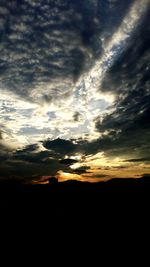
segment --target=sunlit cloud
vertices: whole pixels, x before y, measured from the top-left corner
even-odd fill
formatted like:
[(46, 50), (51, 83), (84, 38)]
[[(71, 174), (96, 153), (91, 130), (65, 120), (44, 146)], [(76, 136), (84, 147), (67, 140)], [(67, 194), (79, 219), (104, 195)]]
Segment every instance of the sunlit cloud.
[(103, 180), (100, 178), (94, 178), (93, 180), (93, 178), (89, 176), (83, 177), (85, 176), (70, 173), (66, 173), (66, 172), (59, 171), (58, 175), (55, 177), (57, 177), (59, 182), (62, 182), (70, 180), (76, 181), (89, 182), (98, 182)]
[(79, 80), (76, 85), (76, 88), (83, 88), (87, 103), (91, 97), (90, 90), (92, 87), (92, 92), (95, 94), (100, 87), (105, 76), (105, 74), (117, 59), (120, 55), (126, 48), (127, 43), (130, 43), (131, 38), (141, 20), (141, 18), (144, 14), (146, 12), (147, 8), (150, 3), (149, 0), (142, 0), (139, 2), (140, 1), (135, 1), (131, 7), (129, 11), (123, 20), (122, 24), (120, 25), (118, 30), (114, 33), (110, 41), (106, 44), (105, 43), (104, 52), (101, 58), (100, 58), (95, 62), (93, 67), (89, 70), (89, 72), (84, 74)]

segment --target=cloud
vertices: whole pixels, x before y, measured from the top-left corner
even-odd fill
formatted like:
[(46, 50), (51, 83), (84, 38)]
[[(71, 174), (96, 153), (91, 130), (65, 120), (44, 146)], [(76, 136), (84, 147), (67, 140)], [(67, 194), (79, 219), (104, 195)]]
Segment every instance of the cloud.
[(108, 91), (113, 92), (118, 96), (113, 106), (114, 111), (102, 117), (98, 117), (96, 121), (96, 129), (103, 134), (106, 133), (100, 141), (99, 139), (99, 145), (102, 145), (102, 148), (114, 152), (129, 154), (134, 152), (136, 156), (140, 155), (144, 156), (149, 154), (149, 138), (150, 128), (149, 111), (150, 113), (149, 105), (150, 101), (149, 80), (150, 71), (149, 64), (150, 41), (149, 36), (150, 32), (150, 28), (147, 22), (148, 21), (149, 11), (138, 31), (133, 37), (131, 45), (116, 62), (107, 73), (104, 81), (103, 82), (101, 90), (108, 92)]
[(59, 154), (64, 155), (70, 154), (74, 153), (75, 149), (75, 144), (73, 144), (73, 142), (69, 140), (65, 140), (61, 139), (57, 138), (59, 139), (53, 140), (52, 141), (50, 140), (44, 141), (43, 146), (48, 149), (54, 151)]
[(60, 160), (60, 163), (65, 165), (69, 165), (69, 166), (73, 164), (79, 162), (77, 160), (71, 159), (70, 158), (66, 159)]
[(73, 116), (74, 121), (76, 122), (80, 121), (81, 117), (81, 114), (79, 112), (75, 112)]
[(88, 166), (83, 166), (73, 169), (73, 173), (78, 174), (84, 174), (89, 172), (87, 171), (91, 168)]
[[(79, 77), (83, 69), (88, 63), (89, 57), (93, 57), (95, 50), (91, 41), (92, 36), (96, 33), (97, 27), (95, 22), (95, 12), (94, 8), (90, 9), (93, 5), (91, 1), (81, 4), (80, 1), (71, 1), (65, 0), (63, 5), (60, 1), (43, 1), (41, 0), (36, 2), (24, 0), (18, 5), (18, 1), (7, 1), (7, 3), (2, 3), (0, 9), (0, 13), (2, 17), (2, 40), (0, 45), (1, 63), (1, 86), (13, 91), (24, 98), (27, 98), (33, 101), (55, 101), (55, 98), (67, 97), (69, 94), (69, 90), (72, 91), (73, 81)], [(83, 12), (85, 8), (86, 12)]]
[[(4, 153), (4, 151), (0, 153), (0, 157), (1, 161), (0, 166), (0, 179), (20, 180), (24, 182), (30, 183), (34, 181), (35, 179), (40, 181), (41, 180), (43, 176), (51, 177), (54, 176), (60, 171), (71, 172), (70, 165), (76, 162), (76, 160), (70, 159), (63, 159), (63, 154), (62, 152), (61, 154), (61, 148), (60, 150), (59, 156), (56, 148), (55, 151), (46, 150), (40, 150), (43, 148), (36, 144), (34, 145), (30, 145), (22, 149), (16, 151)], [(62, 158), (60, 161), (61, 156)]]
[(0, 140), (4, 139), (3, 138), (2, 135), (2, 131), (0, 129)]
[(129, 159), (124, 162), (146, 162), (144, 161), (149, 162), (150, 161), (150, 157), (146, 157), (148, 158), (139, 158)]
[[(59, 171), (89, 175), (88, 168), (88, 160), (95, 161), (97, 156), (102, 161), (101, 152), (105, 160), (109, 157), (109, 162), (117, 157), (123, 158), (125, 164), (140, 163), (149, 160), (150, 140), (150, 89), (150, 32), (149, 19), (150, 13), (149, 0), (133, 1), (101, 1), (97, 0), (77, 1), (22, 0), (19, 5), (17, 0), (11, 1), (7, 0), (0, 3), (0, 31), (1, 35), (0, 50), (0, 116), (1, 122), (0, 139), (1, 177), (23, 177), (33, 181), (33, 177), (50, 176), (55, 176)], [(74, 170), (69, 167), (73, 164), (81, 165)]]
[[(67, 0), (63, 1), (46, 0), (34, 1), (23, 0), (19, 5), (17, 0), (9, 1), (0, 3), (0, 13), (1, 17), (0, 26), (1, 35), (0, 50), (0, 77), (1, 111), (0, 115), (3, 125), (6, 126), (9, 134), (9, 143), (24, 145), (38, 141), (41, 139), (62, 137), (66, 138), (71, 135), (72, 128), (77, 128), (77, 122), (82, 120), (84, 116), (77, 119), (77, 112), (78, 108), (74, 102), (74, 83), (82, 73), (84, 69), (89, 67), (96, 53), (95, 44), (99, 40), (91, 41), (99, 28), (95, 19), (96, 14), (94, 4), (94, 2), (89, 0), (87, 3), (76, 2)], [(71, 105), (76, 108), (72, 111), (71, 118), (66, 119), (65, 109)], [(76, 114), (75, 118), (72, 114)]]
[[(89, 0), (85, 2), (68, 0), (62, 1), (31, 1), (23, 0), (19, 5), (17, 0), (0, 3), (0, 13), (3, 19), (2, 36), (0, 47), (1, 62), (0, 63), (0, 76), (1, 112), (0, 116), (3, 124), (7, 129), (9, 136), (8, 142), (12, 143), (16, 146), (28, 145), (48, 138), (54, 139), (59, 138), (66, 139), (83, 137), (89, 134), (90, 138), (98, 138), (97, 134), (94, 129), (94, 125), (93, 121), (99, 112), (103, 113), (114, 100), (110, 101), (111, 97), (104, 96), (96, 93), (91, 94), (84, 89), (84, 85), (78, 88), (77, 81), (84, 76), (88, 76), (92, 67), (95, 65), (97, 58), (100, 59), (105, 53), (105, 47), (104, 43), (108, 43), (110, 38), (122, 22), (123, 18), (130, 7), (131, 1), (126, 1), (123, 3), (115, 2), (112, 7), (109, 2), (103, 3), (97, 0)], [(118, 13), (118, 17), (114, 16), (114, 11)]]

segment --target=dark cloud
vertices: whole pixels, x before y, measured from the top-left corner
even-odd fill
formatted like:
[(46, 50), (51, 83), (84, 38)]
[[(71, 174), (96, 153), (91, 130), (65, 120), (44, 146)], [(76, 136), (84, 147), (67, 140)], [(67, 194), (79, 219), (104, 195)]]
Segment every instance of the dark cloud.
[(73, 173), (77, 174), (81, 175), (79, 174), (89, 173), (88, 169), (89, 171), (90, 169), (90, 167), (88, 166), (82, 166), (80, 167), (79, 167), (73, 170)]
[[(45, 84), (59, 78), (68, 77), (72, 77), (73, 80), (77, 79), (86, 64), (86, 56), (88, 59), (88, 50), (95, 51), (92, 47), (90, 40), (95, 33), (97, 28), (94, 19), (95, 14), (93, 9), (86, 8), (88, 5), (79, 1), (70, 1), (66, 0), (62, 1), (50, 0), (52, 1), (46, 0), (35, 1), (29, 0), (16, 1), (8, 0), (0, 3), (0, 11), (1, 19), (0, 23), (1, 37), (1, 48), (0, 53), (1, 57), (0, 64), (0, 72), (2, 85), (22, 96), (27, 97), (31, 97), (32, 89), (37, 87), (38, 85)], [(51, 99), (51, 94), (43, 94), (43, 98), (47, 100)], [(92, 8), (92, 1), (88, 1), (91, 5)], [(58, 90), (54, 85), (54, 89)], [(63, 90), (68, 89), (64, 87)], [(67, 94), (67, 91), (63, 92)]]
[(115, 63), (109, 69), (105, 78), (103, 82), (101, 90), (106, 91), (113, 91), (117, 94), (125, 96), (128, 91), (132, 91), (143, 86), (147, 80), (149, 83), (149, 50), (150, 36), (149, 38), (150, 27), (148, 22), (149, 20), (150, 10), (148, 9), (146, 14), (142, 20), (139, 26), (132, 36), (130, 41), (126, 47), (119, 56)]
[(150, 161), (150, 157), (146, 157), (148, 158), (138, 158), (125, 160), (125, 162), (149, 162)]
[(0, 129), (0, 140), (2, 140), (3, 139), (2, 132)]
[(34, 152), (39, 148), (38, 144), (31, 144), (33, 145), (29, 145), (22, 149), (17, 150), (16, 154), (21, 154)]
[(75, 112), (73, 116), (73, 120), (76, 122), (80, 121), (81, 115), (79, 112)]
[(96, 125), (96, 129), (102, 133), (107, 131), (109, 135), (103, 137), (98, 143), (104, 150), (112, 150), (112, 153), (119, 151), (123, 154), (127, 154), (134, 152), (144, 157), (145, 154), (149, 156), (150, 128), (150, 120), (149, 116), (150, 112), (150, 63), (150, 27), (148, 22), (150, 13), (150, 11), (148, 11), (146, 16), (138, 30), (133, 36), (131, 45), (111, 68), (106, 75), (102, 87), (102, 91), (109, 91), (115, 93), (117, 99), (114, 105), (114, 112), (105, 116), (101, 122), (101, 118), (97, 118)]
[[(125, 1), (121, 3), (117, 1), (113, 5), (108, 1), (91, 0), (83, 1), (78, 0), (74, 1), (67, 0), (61, 1), (57, 0), (38, 0), (40, 1), (24, 0), (20, 1), (14, 0), (9, 0), (0, 2), (0, 32), (1, 36), (0, 57), (0, 66), (1, 86), (15, 92), (23, 97), (27, 97), (33, 101), (38, 100), (38, 93), (35, 98), (32, 91), (39, 86), (51, 83), (51, 88), (47, 91), (43, 91), (39, 97), (48, 102), (53, 100), (57, 97), (68, 96), (70, 88), (70, 82), (64, 81), (61, 85), (55, 81), (61, 80), (67, 77), (74, 81), (82, 74), (83, 70), (89, 68), (93, 62), (94, 58), (98, 56), (102, 53), (102, 45), (99, 38), (100, 34), (104, 35), (107, 40), (121, 21), (131, 1)], [(114, 16), (114, 11), (117, 12), (118, 16)]]
[(58, 138), (59, 139), (51, 140), (53, 141), (49, 140), (43, 142), (43, 146), (48, 149), (55, 152), (57, 155), (57, 153), (62, 156), (65, 155), (69, 154), (73, 154), (74, 153), (76, 149), (76, 145), (71, 141), (69, 140), (65, 140)]
[(24, 150), (11, 153), (0, 154), (0, 161), (1, 159), (0, 168), (0, 179), (21, 179), (22, 181), (31, 182), (36, 179), (35, 178), (36, 176), (40, 180), (42, 176), (54, 176), (56, 175), (58, 171), (62, 170), (63, 171), (69, 172), (70, 170), (71, 161), (67, 163), (68, 162), (63, 162), (63, 163), (58, 159), (56, 154), (53, 153), (53, 154), (49, 151), (42, 151), (38, 152), (31, 149), (31, 147), (29, 148), (25, 148)]
[(59, 161), (61, 162), (59, 163), (66, 165), (71, 165), (78, 162), (77, 160), (71, 159), (64, 159)]
[(57, 139), (52, 141), (48, 140), (43, 142), (43, 146), (47, 149), (40, 151), (40, 146), (37, 144), (29, 145), (21, 149), (15, 151), (7, 152), (6, 153), (3, 149), (0, 153), (0, 157), (1, 161), (0, 166), (0, 179), (6, 178), (9, 179), (21, 179), (21, 181), (32, 182), (37, 177), (40, 181), (40, 177), (45, 176), (55, 176), (60, 170), (62, 171), (79, 174), (86, 173), (89, 168), (91, 167), (87, 166), (83, 166), (74, 170), (70, 168), (71, 165), (81, 161), (69, 158), (65, 159), (65, 155), (69, 154), (70, 155), (75, 155), (73, 154), (82, 150), (86, 151), (84, 146), (86, 142), (81, 141), (75, 144), (73, 140), (69, 140)]

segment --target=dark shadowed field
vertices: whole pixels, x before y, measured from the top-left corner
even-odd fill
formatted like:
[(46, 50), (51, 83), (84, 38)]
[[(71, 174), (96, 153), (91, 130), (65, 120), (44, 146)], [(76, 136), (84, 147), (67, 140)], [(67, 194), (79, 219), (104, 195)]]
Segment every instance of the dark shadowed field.
[(1, 214), (5, 213), (10, 216), (14, 214), (26, 216), (41, 216), (44, 218), (49, 218), (53, 219), (60, 218), (68, 218), (73, 219), (80, 218), (90, 218), (103, 220), (114, 221), (117, 217), (120, 221), (128, 218), (137, 220), (144, 216), (145, 208), (148, 203), (150, 187), (150, 181), (148, 175), (140, 179), (115, 179), (107, 182), (95, 183), (85, 183), (74, 181), (70, 181), (59, 183), (57, 181), (53, 181), (45, 185), (24, 185), (14, 182), (11, 184), (6, 182), (1, 182), (0, 191), (0, 208)]

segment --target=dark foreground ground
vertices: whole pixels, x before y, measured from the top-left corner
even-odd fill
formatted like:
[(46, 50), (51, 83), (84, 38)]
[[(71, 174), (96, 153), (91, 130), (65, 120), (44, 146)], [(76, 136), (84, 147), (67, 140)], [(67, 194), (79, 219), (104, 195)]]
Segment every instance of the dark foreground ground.
[(128, 179), (116, 179), (106, 182), (96, 183), (98, 184), (85, 183), (74, 181), (70, 181), (61, 183), (57, 183), (55, 180), (49, 184), (45, 185), (24, 185), (14, 182), (0, 182), (0, 209), (1, 215), (5, 214), (9, 215), (16, 214), (21, 214), (35, 216), (51, 217), (52, 219), (61, 218), (107, 218), (113, 220), (117, 216), (118, 218), (135, 217), (139, 218), (144, 215), (145, 209), (149, 210), (150, 186), (150, 176), (146, 176), (138, 180)]
[[(84, 259), (91, 255), (91, 249), (97, 249), (96, 254), (100, 262), (103, 256), (105, 261), (114, 259), (108, 251), (112, 253), (115, 261), (119, 260), (118, 256), (122, 255), (121, 264), (124, 260), (132, 257), (134, 261), (141, 255), (142, 249), (145, 249), (145, 244), (149, 244), (148, 233), (149, 229), (150, 199), (150, 177), (146, 176), (138, 180), (129, 179), (121, 180), (112, 180), (108, 182), (95, 184), (74, 182), (70, 181), (62, 183), (58, 183), (54, 180), (49, 185), (22, 185), (15, 182), (11, 183), (1, 182), (0, 187), (0, 238), (3, 248), (5, 244), (5, 251), (8, 251), (8, 247), (13, 248), (16, 252), (18, 258), (18, 251), (16, 247), (23, 251), (23, 261), (26, 257), (31, 246), (31, 256), (33, 252), (36, 247), (36, 260), (41, 253), (41, 250), (44, 249), (43, 259), (47, 255), (50, 260), (53, 254), (51, 246), (57, 254), (55, 258), (55, 263), (58, 260), (62, 261), (62, 257), (59, 256), (60, 251), (64, 251), (65, 262), (71, 251), (74, 255), (71, 262), (70, 266), (80, 252)], [(83, 252), (84, 247), (86, 251), (85, 258)], [(21, 243), (25, 244), (24, 251)], [(7, 253), (7, 258), (10, 258), (9, 253)], [(133, 252), (135, 248), (136, 253)]]
[[(103, 251), (112, 250), (116, 251), (120, 250), (124, 252), (123, 260), (128, 256), (127, 249), (133, 255), (133, 250), (136, 246), (140, 251), (149, 241), (148, 236), (150, 221), (150, 177), (146, 176), (138, 180), (129, 179), (121, 180), (120, 179), (94, 184), (69, 181), (62, 183), (57, 183), (54, 179), (52, 183), (45, 185), (23, 185), (13, 182), (12, 184), (4, 182), (0, 184), (0, 239), (5, 240), (7, 252), (8, 246), (16, 248), (16, 244), (22, 250), (21, 241), (26, 239), (26, 249), (37, 246), (37, 254), (39, 254), (41, 249), (44, 245), (48, 248), (52, 245), (58, 252), (58, 248), (66, 250), (66, 241), (68, 247), (77, 255), (79, 251), (79, 246), (81, 246), (81, 253), (85, 244), (90, 250), (94, 245), (99, 250), (98, 254), (102, 258)], [(78, 246), (73, 250), (71, 244), (75, 242), (72, 240), (76, 240)], [(89, 241), (89, 239), (97, 239), (96, 243)], [(121, 249), (123, 244), (126, 250)], [(24, 258), (27, 252), (24, 251)], [(136, 256), (141, 255), (136, 252)]]

